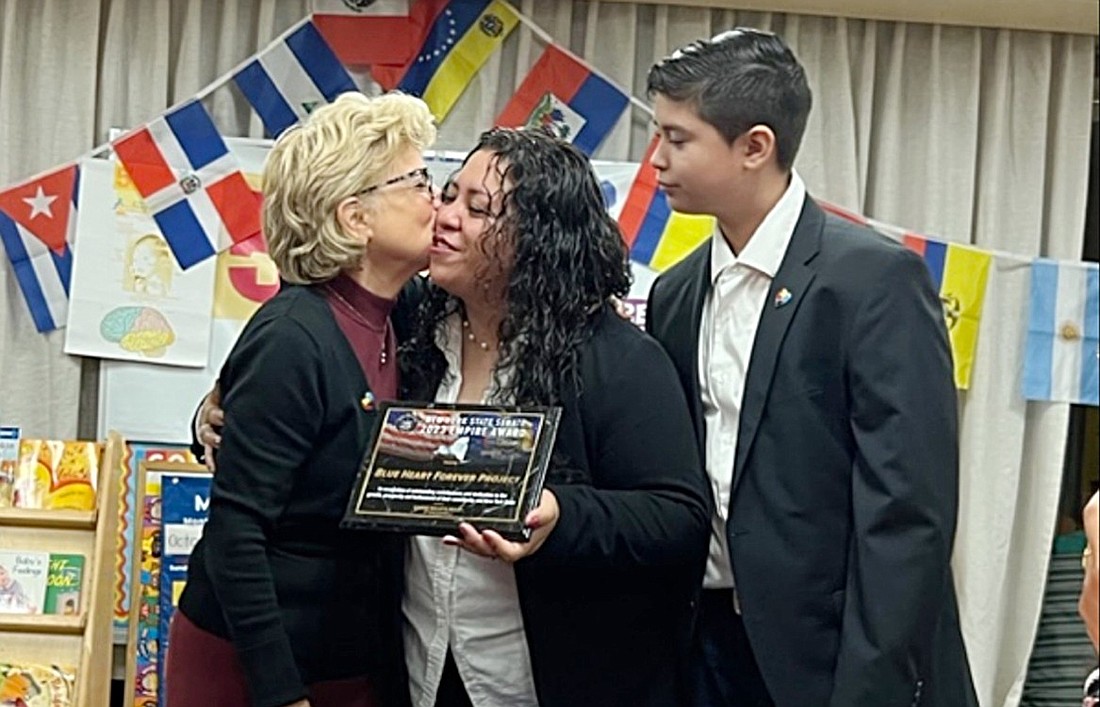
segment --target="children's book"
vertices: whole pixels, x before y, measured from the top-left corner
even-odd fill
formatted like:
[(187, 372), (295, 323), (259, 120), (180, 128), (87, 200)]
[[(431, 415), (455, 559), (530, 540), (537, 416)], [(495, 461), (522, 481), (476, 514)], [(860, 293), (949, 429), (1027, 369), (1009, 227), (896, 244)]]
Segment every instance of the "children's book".
[(44, 608), (44, 614), (76, 615), (80, 612), (82, 584), (85, 560), (84, 555), (52, 553), (50, 557)]
[(73, 669), (51, 665), (29, 664), (16, 664), (0, 662), (0, 706), (35, 707), (74, 707), (75, 683)]
[(35, 614), (42, 614), (45, 597), (50, 554), (44, 552), (0, 550), (0, 613)]
[(20, 444), (20, 458), (13, 485), (12, 505), (20, 508), (91, 510), (95, 508), (95, 493), (101, 453), (101, 446), (97, 442), (23, 439)]

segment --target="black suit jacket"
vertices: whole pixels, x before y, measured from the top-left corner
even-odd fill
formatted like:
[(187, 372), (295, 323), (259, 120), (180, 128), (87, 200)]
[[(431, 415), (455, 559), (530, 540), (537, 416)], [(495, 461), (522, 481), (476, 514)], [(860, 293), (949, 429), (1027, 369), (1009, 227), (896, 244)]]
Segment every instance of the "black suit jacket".
[(689, 648), (693, 601), (701, 584), (707, 554), (711, 509), (708, 486), (694, 442), (685, 400), (668, 357), (658, 344), (605, 307), (588, 342), (582, 346), (580, 362), (581, 391), (566, 392), (555, 452), (570, 473), (553, 473), (548, 482), (562, 508), (559, 524), (537, 553), (516, 564), (517, 583), (539, 702), (541, 706), (666, 707), (683, 703), (684, 669)]
[[(872, 231), (828, 216), (808, 197), (762, 312), (745, 383), (727, 529), (730, 552), (747, 634), (769, 690), (778, 707), (813, 705), (852, 707), (928, 705), (958, 707), (976, 704), (959, 626), (950, 561), (956, 521), (958, 487), (957, 412), (950, 350), (940, 304), (924, 263), (917, 255)], [(700, 314), (710, 282), (710, 241), (654, 282), (647, 311), (647, 328), (669, 351), (688, 397), (700, 450), (706, 434), (697, 379)]]

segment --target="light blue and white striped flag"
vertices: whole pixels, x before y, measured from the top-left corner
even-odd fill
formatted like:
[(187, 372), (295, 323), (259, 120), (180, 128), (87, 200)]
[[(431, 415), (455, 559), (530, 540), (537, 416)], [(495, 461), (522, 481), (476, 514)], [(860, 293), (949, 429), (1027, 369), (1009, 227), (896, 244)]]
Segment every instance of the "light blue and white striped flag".
[(275, 42), (234, 76), (233, 80), (259, 115), (269, 136), (274, 137), (309, 114), (315, 106), (332, 101), (342, 92), (357, 90), (355, 83), (311, 21), (306, 21), (283, 39)]
[(1092, 405), (1100, 405), (1100, 278), (1097, 264), (1063, 263), (1045, 259), (1037, 259), (1031, 267), (1030, 305), (1023, 380), (1023, 394), (1026, 399)]

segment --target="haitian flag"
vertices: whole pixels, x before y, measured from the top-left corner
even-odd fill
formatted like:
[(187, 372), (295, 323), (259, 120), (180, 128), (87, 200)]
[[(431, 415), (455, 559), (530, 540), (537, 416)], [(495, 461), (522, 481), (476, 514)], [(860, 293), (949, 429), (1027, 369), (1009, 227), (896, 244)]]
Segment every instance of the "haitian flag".
[(549, 45), (497, 119), (497, 124), (504, 127), (533, 126), (549, 127), (555, 135), (574, 144), (590, 156), (615, 125), (628, 103), (628, 96), (610, 82), (595, 74), (587, 66), (570, 54), (554, 45)]
[(1031, 266), (1030, 301), (1023, 378), (1023, 394), (1026, 399), (1092, 405), (1100, 405), (1100, 370), (1097, 365), (1100, 354), (1100, 271), (1095, 263), (1059, 263), (1046, 259), (1036, 259)]
[(987, 252), (961, 245), (944, 243), (907, 233), (903, 238), (904, 245), (924, 258), (940, 298), (951, 345), (956, 387), (961, 390), (969, 389), (977, 340), (992, 255)]
[(513, 8), (502, 0), (451, 0), (445, 4), (430, 0), (413, 9), (414, 20), (422, 12), (436, 12), (420, 50), (408, 64), (397, 86), (399, 90), (420, 97), (428, 104), (437, 120), (443, 120), (459, 97), (486, 61), (500, 46), (518, 22), (518, 16)]
[(340, 93), (358, 90), (351, 77), (312, 23), (307, 20), (283, 38), (275, 42), (233, 76), (233, 80), (260, 117), (269, 136), (276, 137), (286, 129), (308, 115), (318, 105), (333, 101)]
[(145, 201), (182, 269), (187, 269), (235, 243), (245, 240), (260, 231), (260, 206), (256, 195), (248, 185), (236, 159), (232, 156), (203, 106), (193, 99), (177, 109), (118, 139), (112, 146), (134, 185)]
[(618, 220), (632, 260), (659, 271), (669, 268), (687, 255), (715, 231), (715, 220), (713, 216), (688, 215), (674, 212), (670, 209), (664, 192), (658, 188), (656, 171), (650, 160), (660, 138), (655, 137), (645, 153)]
[(0, 236), (37, 330), (42, 333), (63, 327), (67, 318), (73, 254), (72, 245), (75, 232), (79, 173), (77, 165), (70, 164), (6, 190), (0, 194)]

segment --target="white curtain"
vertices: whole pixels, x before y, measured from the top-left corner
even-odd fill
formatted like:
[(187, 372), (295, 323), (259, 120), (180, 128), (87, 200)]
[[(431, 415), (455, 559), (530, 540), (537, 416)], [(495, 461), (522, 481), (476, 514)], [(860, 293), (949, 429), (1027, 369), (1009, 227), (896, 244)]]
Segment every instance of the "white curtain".
[[(1085, 210), (1094, 37), (602, 2), (518, 0), (517, 8), (566, 46), (643, 100), (645, 73), (652, 62), (681, 44), (740, 24), (781, 32), (806, 66), (814, 93), (814, 107), (797, 165), (813, 195), (923, 234), (1025, 256), (1080, 258)], [(105, 138), (108, 127), (137, 125), (199, 90), (255, 52), (309, 11), (309, 0), (0, 0), (0, 186), (71, 159)], [(1017, 705), (1036, 626), (1057, 506), (1068, 417), (1067, 405), (1024, 404), (1018, 387), (1029, 277), (1026, 264), (999, 257), (990, 278), (971, 391), (962, 394), (962, 496), (955, 562), (964, 630), (983, 707)], [(61, 353), (64, 330), (43, 337), (35, 332), (9, 266), (0, 266), (0, 422), (21, 424), (28, 435), (67, 437), (90, 427), (94, 404), (78, 410), (81, 365)], [(542, 51), (543, 41), (522, 27), (489, 62), (441, 127), (440, 147), (465, 150), (496, 115)], [(595, 156), (606, 159), (639, 159), (652, 131), (646, 112), (631, 108)], [(227, 135), (260, 135), (260, 124), (234, 89), (222, 88), (205, 102)], [(94, 392), (94, 375), (86, 375), (85, 390)]]

